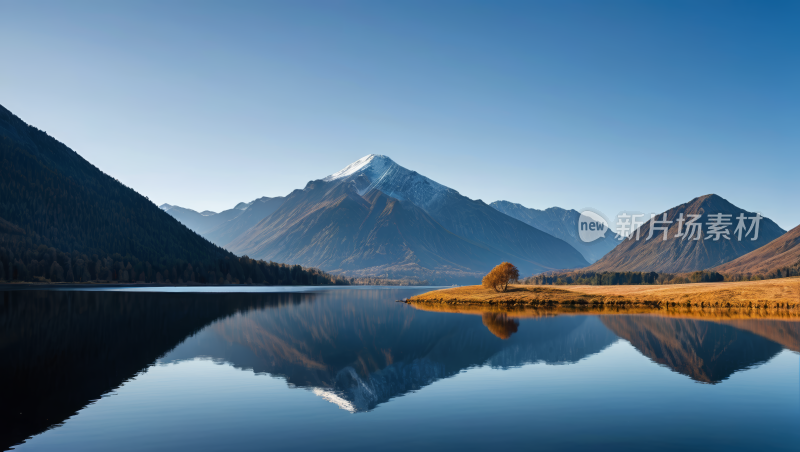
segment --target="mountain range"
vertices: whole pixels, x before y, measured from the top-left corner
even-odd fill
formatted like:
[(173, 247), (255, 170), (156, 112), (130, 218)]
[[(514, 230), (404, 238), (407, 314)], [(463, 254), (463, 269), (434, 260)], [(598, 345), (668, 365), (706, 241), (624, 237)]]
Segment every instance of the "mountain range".
[(224, 246), (235, 253), (261, 259), (289, 262), (358, 276), (421, 277), (442, 283), (473, 282), (502, 261), (513, 261), (525, 275), (549, 270), (584, 267), (588, 264), (581, 254), (566, 242), (498, 211), (480, 200), (472, 200), (452, 189), (399, 165), (386, 156), (368, 155), (326, 178), (309, 182), (304, 189), (292, 191), (274, 212)]
[(159, 207), (188, 228), (201, 235), (205, 235), (223, 223), (238, 216), (242, 211), (234, 208), (218, 213), (209, 211), (199, 212), (178, 206), (170, 206), (168, 209), (166, 204)]
[[(667, 240), (647, 240), (652, 223), (646, 222), (637, 230), (641, 239), (618, 240), (613, 231), (590, 243), (583, 242), (578, 235), (580, 212), (555, 207), (540, 211), (507, 201), (496, 201), (489, 205), (480, 200), (473, 200), (414, 171), (404, 168), (386, 156), (372, 154), (356, 161), (330, 176), (309, 182), (303, 190), (295, 190), (285, 197), (262, 198), (219, 213), (195, 211), (165, 204), (162, 209), (212, 242), (239, 255), (316, 267), (351, 276), (374, 276), (422, 279), (446, 284), (475, 282), (492, 266), (502, 261), (514, 262), (523, 275), (555, 270), (584, 268), (589, 271), (625, 271), (675, 273), (718, 268), (729, 272), (735, 267), (718, 267), (756, 250), (782, 236), (784, 231), (768, 218), (760, 218), (757, 240), (751, 240), (753, 233), (742, 240), (708, 240), (710, 214), (724, 213), (732, 223), (742, 213), (751, 221), (755, 213), (745, 211), (716, 195), (706, 195), (676, 207), (656, 217), (670, 221)], [(796, 245), (796, 237), (790, 235), (782, 245), (778, 243), (746, 261), (759, 272), (770, 266), (789, 263), (800, 251), (791, 248)], [(692, 215), (701, 215), (700, 241), (677, 238), (680, 217), (688, 219)], [(754, 263), (771, 259), (777, 251), (782, 257), (759, 266)], [(728, 229), (733, 234), (735, 223)]]
[(286, 197), (262, 197), (248, 203), (240, 202), (233, 208), (217, 213), (211, 211), (197, 212), (193, 210), (177, 206), (166, 204), (161, 205), (160, 208), (168, 213), (189, 228), (201, 235), (214, 244), (223, 247), (248, 229), (255, 225), (260, 221), (273, 213), (284, 201)]
[[(323, 269), (352, 276), (423, 279), (442, 284), (477, 282), (490, 268), (504, 261), (513, 262), (524, 276), (554, 270), (689, 272), (713, 268), (724, 273), (760, 273), (783, 266), (795, 265), (800, 258), (800, 231), (796, 228), (788, 234), (769, 219), (761, 217), (756, 241), (747, 233), (743, 239), (710, 240), (710, 214), (729, 214), (730, 234), (740, 213), (750, 221), (756, 216), (715, 195), (702, 196), (663, 213), (670, 223), (667, 240), (652, 239), (624, 240), (611, 250), (616, 240), (609, 236), (587, 245), (577, 238), (578, 212), (555, 207), (541, 211), (504, 201), (488, 204), (465, 196), (414, 171), (402, 167), (388, 157), (371, 154), (322, 179), (315, 180), (283, 197), (263, 197), (220, 212), (193, 210), (167, 204), (160, 207), (96, 168), (62, 143), (25, 123), (0, 105), (0, 157), (4, 173), (0, 185), (0, 280), (84, 281), (93, 280), (167, 282), (283, 281), (288, 283), (328, 277), (280, 270), (255, 269), (253, 261), (230, 254)], [(678, 239), (679, 220), (694, 214), (702, 216), (701, 240)], [(645, 222), (638, 233), (646, 238), (653, 223)]]

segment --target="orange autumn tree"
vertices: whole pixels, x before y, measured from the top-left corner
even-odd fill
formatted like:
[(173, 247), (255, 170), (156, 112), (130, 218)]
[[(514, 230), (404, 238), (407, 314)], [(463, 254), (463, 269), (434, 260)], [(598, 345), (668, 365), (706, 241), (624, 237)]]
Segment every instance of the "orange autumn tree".
[(484, 287), (493, 289), (497, 292), (506, 292), (510, 282), (516, 282), (519, 278), (519, 271), (514, 265), (508, 262), (503, 262), (494, 268), (483, 278), (482, 283)]

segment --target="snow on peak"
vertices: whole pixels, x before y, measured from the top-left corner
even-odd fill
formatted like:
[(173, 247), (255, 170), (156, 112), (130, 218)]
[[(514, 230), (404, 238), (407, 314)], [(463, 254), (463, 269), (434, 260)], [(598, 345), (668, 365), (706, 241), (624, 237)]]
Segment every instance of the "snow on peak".
[(342, 409), (351, 413), (354, 413), (358, 411), (356, 407), (349, 401), (332, 391), (320, 388), (313, 388), (312, 392), (316, 395), (327, 401), (332, 403), (338, 406)]
[(325, 181), (332, 181), (346, 178), (355, 174), (357, 174), (366, 168), (384, 167), (388, 164), (395, 164), (390, 158), (382, 155), (370, 154), (352, 163), (343, 169), (323, 179)]
[(413, 171), (407, 169), (399, 165), (387, 156), (382, 155), (370, 154), (352, 163), (343, 169), (323, 179), (328, 182), (339, 180), (353, 180), (360, 175), (366, 176), (369, 181), (368, 185), (359, 186), (358, 193), (362, 196), (372, 190), (377, 189), (388, 195), (400, 200), (407, 200), (424, 209), (443, 193), (455, 191)]

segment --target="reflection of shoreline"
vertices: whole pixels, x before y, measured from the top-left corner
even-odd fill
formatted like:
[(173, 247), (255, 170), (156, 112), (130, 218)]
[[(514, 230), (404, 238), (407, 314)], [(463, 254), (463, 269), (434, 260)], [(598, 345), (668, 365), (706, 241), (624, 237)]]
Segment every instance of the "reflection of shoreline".
[(793, 322), (800, 322), (800, 311), (796, 310), (760, 308), (714, 308), (692, 307), (673, 307), (651, 308), (636, 306), (521, 306), (489, 305), (481, 303), (464, 303), (452, 304), (444, 302), (420, 301), (405, 301), (410, 305), (417, 309), (425, 311), (471, 314), (480, 315), (484, 313), (505, 313), (519, 318), (536, 317), (545, 317), (559, 315), (624, 315), (641, 314), (665, 317), (710, 320), (779, 320)]
[(734, 327), (741, 330), (747, 331), (777, 343), (790, 350), (800, 353), (800, 314), (778, 309), (773, 310), (763, 309), (754, 310), (750, 309), (679, 308), (659, 309), (633, 308), (617, 307), (613, 308), (559, 307), (534, 308), (530, 307), (510, 308), (495, 306), (461, 305), (457, 306), (439, 303), (408, 302), (414, 308), (424, 311), (486, 316), (490, 314), (496, 316), (503, 315), (512, 318), (543, 318), (561, 316), (582, 316), (587, 315), (610, 316), (630, 316), (663, 318), (689, 320), (700, 320)]

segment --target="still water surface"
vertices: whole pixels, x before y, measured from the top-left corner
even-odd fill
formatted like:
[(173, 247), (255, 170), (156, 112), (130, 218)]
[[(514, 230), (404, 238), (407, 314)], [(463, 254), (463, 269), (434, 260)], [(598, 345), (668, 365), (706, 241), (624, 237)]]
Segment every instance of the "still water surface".
[(396, 301), (428, 290), (423, 288), (361, 288), (270, 288), (270, 292), (34, 291), (0, 291), (0, 449), (101, 451), (112, 450), (352, 450), (365, 447), (395, 450), (492, 450), (503, 448), (550, 450), (797, 450), (800, 438), (800, 324), (781, 320), (701, 320), (640, 315), (569, 315), (520, 319), (500, 314), (473, 315), (422, 311)]

